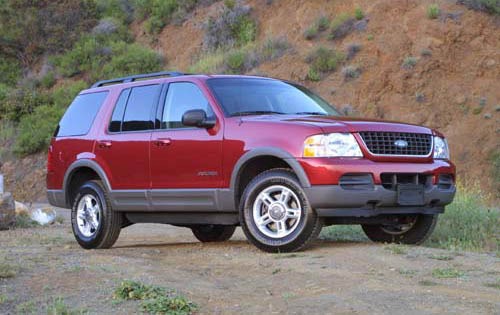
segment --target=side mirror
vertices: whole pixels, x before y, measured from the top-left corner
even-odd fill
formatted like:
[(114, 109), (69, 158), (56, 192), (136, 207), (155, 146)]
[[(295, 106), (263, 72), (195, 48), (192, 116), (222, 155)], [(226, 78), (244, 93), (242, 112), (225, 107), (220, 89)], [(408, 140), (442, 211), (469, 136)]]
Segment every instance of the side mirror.
[(207, 128), (207, 129), (211, 128), (215, 126), (215, 121), (213, 120), (208, 120), (207, 115), (207, 114), (204, 110), (198, 109), (194, 109), (196, 110), (190, 110), (185, 112), (182, 117), (182, 124), (186, 126), (194, 127)]

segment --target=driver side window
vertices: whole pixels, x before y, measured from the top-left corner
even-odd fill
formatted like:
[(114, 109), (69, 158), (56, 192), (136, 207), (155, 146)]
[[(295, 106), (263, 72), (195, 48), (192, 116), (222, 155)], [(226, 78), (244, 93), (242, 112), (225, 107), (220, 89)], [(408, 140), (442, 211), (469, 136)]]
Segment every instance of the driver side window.
[(214, 114), (212, 108), (200, 89), (195, 84), (186, 82), (177, 82), (169, 84), (167, 95), (165, 101), (162, 118), (162, 129), (169, 129), (190, 128), (182, 124), (182, 116), (187, 111), (197, 109), (203, 109), (207, 114), (207, 118), (213, 118)]

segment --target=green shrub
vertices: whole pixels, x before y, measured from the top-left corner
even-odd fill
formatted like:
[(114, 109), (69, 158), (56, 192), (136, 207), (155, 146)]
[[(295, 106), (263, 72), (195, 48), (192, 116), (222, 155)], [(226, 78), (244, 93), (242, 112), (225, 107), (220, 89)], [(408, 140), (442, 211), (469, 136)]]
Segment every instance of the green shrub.
[(304, 38), (307, 40), (311, 40), (317, 37), (317, 36), (319, 32), (318, 27), (317, 29), (316, 25), (311, 25), (310, 27), (305, 30), (304, 34)]
[(306, 59), (306, 60), (311, 66), (315, 71), (323, 73), (334, 71), (337, 69), (338, 64), (345, 59), (345, 55), (332, 49), (325, 48), (323, 47), (319, 47), (310, 53)]
[(261, 46), (259, 50), (260, 58), (263, 61), (267, 61), (279, 58), (285, 54), (291, 47), (289, 41), (284, 37), (274, 37), (270, 38), (267, 38)]
[(438, 5), (436, 4), (432, 4), (428, 6), (427, 11), (427, 17), (430, 19), (436, 19), (439, 17), (440, 13), (440, 9)]
[(48, 147), (53, 133), (58, 123), (64, 112), (64, 110), (56, 107), (53, 105), (43, 105), (36, 108), (33, 113), (22, 117), (19, 124), (19, 134), (16, 140), (14, 148), (14, 153), (20, 156), (24, 156), (38, 152)]
[(334, 18), (332, 22), (331, 22), (329, 38), (332, 39), (340, 39), (348, 35), (354, 29), (355, 19), (353, 19), (349, 14), (343, 13), (345, 14), (341, 14)]
[(50, 97), (48, 94), (40, 92), (28, 86), (9, 90), (9, 93), (7, 97), (0, 105), (0, 119), (6, 119), (17, 122), (25, 115), (32, 113), (37, 107), (50, 102)]
[(125, 0), (97, 0), (97, 11), (101, 17), (110, 17), (118, 20), (125, 24), (128, 24), (132, 22), (134, 17), (134, 5), (131, 1)]
[(308, 40), (314, 39), (319, 33), (324, 31), (329, 28), (328, 27), (330, 23), (330, 21), (328, 17), (324, 16), (321, 16), (317, 18), (317, 19), (304, 33), (304, 37)]
[(186, 15), (196, 6), (198, 0), (181, 0), (183, 1), (175, 0), (134, 0), (134, 6), (136, 17), (140, 20), (146, 19), (145, 26), (146, 31), (151, 34), (157, 34), (169, 23), (174, 20), (178, 23), (185, 19)]
[(52, 87), (56, 82), (56, 80), (54, 72), (51, 71), (46, 74), (40, 79), (40, 84), (43, 88), (48, 89)]
[(361, 75), (361, 71), (360, 67), (352, 65), (349, 65), (342, 68), (342, 73), (344, 77), (344, 80), (348, 81), (359, 77)]
[(500, 0), (458, 0), (457, 3), (460, 4), (464, 5), (470, 9), (481, 11), (492, 14), (500, 15)]
[(429, 246), (446, 248), (456, 250), (469, 250), (474, 251), (487, 250), (500, 251), (500, 234), (498, 227), (500, 224), (500, 210), (486, 206), (484, 202), (485, 197), (478, 187), (467, 187), (459, 186), (457, 194), (453, 203), (447, 207), (445, 213), (440, 216), (436, 229), (427, 242)]
[(18, 61), (14, 58), (8, 58), (10, 57), (0, 55), (0, 84), (10, 85), (11, 86), (15, 85), (20, 78), (21, 72), (21, 67)]
[(418, 61), (417, 57), (409, 56), (403, 60), (402, 67), (403, 68), (407, 70), (413, 69), (416, 65)]
[(54, 61), (60, 73), (68, 78), (83, 73), (88, 73), (88, 78), (92, 81), (100, 79), (140, 73), (159, 71), (162, 67), (162, 59), (157, 53), (152, 50), (135, 43), (130, 44), (124, 41), (101, 41), (91, 36), (85, 36), (78, 42), (72, 50), (61, 56), (57, 57)]
[(115, 290), (113, 296), (115, 299), (126, 300), (140, 300), (142, 310), (150, 314), (175, 314), (180, 315), (187, 314), (191, 314), (198, 308), (195, 304), (183, 296), (175, 294), (174, 292), (161, 287), (146, 285), (135, 281), (125, 280)]
[(17, 275), (18, 269), (17, 267), (11, 264), (4, 262), (0, 262), (0, 279), (12, 278), (16, 276)]
[(317, 82), (321, 80), (321, 74), (315, 69), (311, 67), (312, 68), (309, 68), (307, 75), (307, 79), (314, 82)]
[(226, 62), (228, 67), (231, 72), (238, 73), (243, 71), (244, 70), (245, 60), (247, 56), (245, 52), (244, 52), (240, 50), (228, 54)]
[(250, 11), (250, 7), (241, 5), (238, 1), (232, 6), (225, 5), (223, 10), (219, 16), (211, 17), (208, 19), (205, 25), (205, 34), (203, 42), (204, 49), (208, 51), (215, 51), (221, 48), (239, 46), (243, 46), (252, 42), (255, 40), (257, 33), (257, 23), (251, 18)]
[(496, 150), (498, 151), (494, 151), (491, 155), (490, 158), (493, 176), (494, 182), (496, 186), (496, 190), (497, 198), (500, 198), (500, 150)]
[(360, 7), (357, 7), (354, 12), (354, 15), (357, 20), (362, 20), (364, 17), (365, 16), (364, 13)]

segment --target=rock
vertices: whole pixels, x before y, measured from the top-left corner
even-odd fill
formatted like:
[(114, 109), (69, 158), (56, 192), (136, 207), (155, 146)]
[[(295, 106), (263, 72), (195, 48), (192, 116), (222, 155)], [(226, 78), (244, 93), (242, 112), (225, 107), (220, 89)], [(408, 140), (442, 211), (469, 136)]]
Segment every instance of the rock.
[(15, 225), (16, 220), (15, 217), (15, 203), (13, 197), (10, 193), (5, 193), (0, 196), (0, 230), (6, 230)]
[(15, 202), (15, 215), (17, 216), (24, 215), (28, 215), (30, 214), (30, 210), (29, 210), (28, 206), (20, 202), (16, 201)]

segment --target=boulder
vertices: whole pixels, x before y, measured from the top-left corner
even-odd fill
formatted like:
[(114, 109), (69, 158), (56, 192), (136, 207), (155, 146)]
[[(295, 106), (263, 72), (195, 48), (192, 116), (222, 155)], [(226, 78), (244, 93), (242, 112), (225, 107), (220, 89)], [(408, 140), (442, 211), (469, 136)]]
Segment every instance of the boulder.
[(13, 196), (9, 193), (5, 193), (0, 195), (0, 230), (6, 230), (10, 228), (14, 225), (16, 221), (15, 210), (15, 202)]

